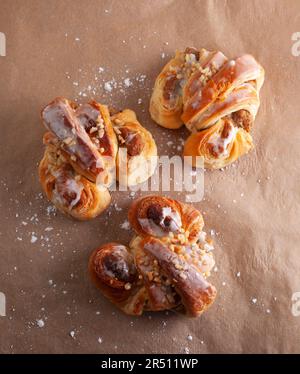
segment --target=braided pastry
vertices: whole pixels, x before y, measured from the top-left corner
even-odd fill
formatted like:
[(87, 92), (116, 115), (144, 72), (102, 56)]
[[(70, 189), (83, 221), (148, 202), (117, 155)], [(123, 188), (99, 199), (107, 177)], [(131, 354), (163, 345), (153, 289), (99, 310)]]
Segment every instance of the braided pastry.
[(165, 197), (157, 196), (148, 196), (137, 200), (132, 205), (128, 214), (129, 221), (136, 234), (128, 246), (113, 242), (104, 245), (94, 251), (89, 259), (89, 271), (95, 284), (107, 298), (124, 312), (131, 315), (140, 315), (145, 311), (159, 311), (171, 309), (175, 309), (193, 317), (199, 316), (204, 310), (212, 304), (216, 296), (216, 289), (206, 279), (214, 265), (214, 259), (212, 253), (213, 246), (202, 230), (204, 224), (202, 215), (193, 207)]
[(256, 116), (260, 104), (259, 95), (264, 79), (264, 70), (251, 55), (244, 55), (234, 60), (229, 60), (220, 52), (210, 52), (204, 49), (199, 51), (193, 48), (188, 48), (183, 52), (177, 52), (175, 56), (163, 69), (156, 80), (150, 103), (150, 113), (153, 120), (163, 127), (174, 129), (179, 128), (184, 124), (192, 133), (185, 143), (184, 155), (192, 157), (193, 166), (197, 166), (196, 156), (203, 156), (205, 167), (213, 169), (221, 168), (233, 162), (240, 156), (248, 152), (253, 146), (250, 130)]
[[(78, 219), (84, 220), (93, 218), (102, 212), (109, 204), (111, 199), (108, 187), (112, 185), (117, 178), (127, 185), (134, 185), (145, 181), (152, 175), (156, 166), (156, 146), (151, 134), (140, 125), (134, 113), (129, 109), (111, 116), (107, 107), (94, 101), (80, 106), (66, 99), (58, 97), (42, 110), (42, 120), (48, 131), (44, 136), (43, 141), (46, 146), (44, 156), (39, 166), (40, 181), (48, 199), (61, 211)], [(122, 166), (125, 170), (120, 170), (116, 177), (117, 162), (122, 149), (126, 151)]]

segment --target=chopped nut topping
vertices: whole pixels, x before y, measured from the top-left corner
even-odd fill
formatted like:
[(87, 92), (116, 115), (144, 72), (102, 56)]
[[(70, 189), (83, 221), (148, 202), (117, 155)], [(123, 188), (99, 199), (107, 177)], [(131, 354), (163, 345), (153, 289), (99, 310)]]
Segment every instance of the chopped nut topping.
[(89, 132), (91, 134), (99, 130), (98, 129), (97, 127), (96, 127), (92, 127)]
[(131, 285), (130, 283), (126, 283), (124, 287), (126, 290), (130, 290), (132, 286)]
[(70, 137), (68, 137), (64, 139), (63, 142), (68, 145), (70, 145), (72, 143), (73, 139)]
[(184, 279), (187, 279), (187, 275), (184, 273), (180, 273), (179, 275), (182, 279), (186, 280)]
[(147, 274), (149, 281), (152, 281), (153, 279), (153, 272), (147, 272)]
[(121, 132), (118, 127), (115, 127), (113, 128), (116, 134), (119, 135), (121, 134)]
[(99, 138), (103, 138), (103, 137), (105, 133), (104, 129), (100, 129), (98, 133)]
[(113, 121), (118, 125), (122, 125), (124, 122), (121, 120), (117, 118)]

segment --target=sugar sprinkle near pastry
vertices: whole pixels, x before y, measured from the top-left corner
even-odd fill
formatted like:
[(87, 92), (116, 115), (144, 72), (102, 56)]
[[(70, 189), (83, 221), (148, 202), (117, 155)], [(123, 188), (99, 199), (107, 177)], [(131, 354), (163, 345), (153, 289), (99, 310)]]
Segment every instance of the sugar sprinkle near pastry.
[(248, 153), (253, 147), (253, 141), (250, 132), (260, 104), (259, 93), (264, 81), (264, 68), (250, 55), (246, 54), (234, 60), (230, 60), (220, 51), (211, 52), (204, 49), (187, 48), (184, 52), (176, 52), (175, 57), (168, 62), (157, 77), (150, 102), (150, 113), (153, 120), (163, 127), (174, 129), (179, 128), (184, 124), (192, 132), (184, 144), (183, 156), (191, 156), (193, 166), (197, 166), (197, 156), (203, 156), (205, 168), (221, 169), (235, 161), (242, 155)]
[(128, 213), (128, 219), (131, 226), (135, 230), (135, 235), (128, 246), (115, 242), (105, 244), (91, 253), (89, 264), (89, 270), (92, 280), (107, 298), (124, 312), (131, 315), (139, 315), (146, 311), (159, 311), (172, 309), (183, 312), (189, 316), (197, 317), (212, 304), (216, 296), (216, 288), (207, 281), (215, 264), (213, 256), (213, 244), (203, 231), (203, 218), (199, 211), (189, 205), (161, 196), (150, 195), (134, 201), (131, 206)]

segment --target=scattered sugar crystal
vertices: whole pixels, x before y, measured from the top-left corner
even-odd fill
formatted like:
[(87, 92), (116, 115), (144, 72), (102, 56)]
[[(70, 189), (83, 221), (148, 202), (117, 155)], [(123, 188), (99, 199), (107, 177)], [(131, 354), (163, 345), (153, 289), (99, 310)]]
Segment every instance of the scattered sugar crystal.
[(43, 328), (45, 325), (44, 321), (41, 319), (40, 319), (36, 321), (39, 328)]
[(236, 276), (239, 277), (240, 277), (240, 274), (242, 273), (238, 272), (237, 272)]
[(125, 230), (129, 230), (130, 228), (130, 224), (128, 220), (125, 220), (120, 226), (121, 228)]
[(184, 350), (185, 353), (188, 354), (190, 353), (190, 351), (188, 347), (185, 347)]
[(109, 92), (111, 92), (113, 88), (111, 84), (111, 82), (105, 82), (104, 87), (105, 90)]
[(257, 299), (256, 298), (252, 298), (252, 300), (251, 300), (253, 304), (256, 304), (257, 303)]
[(98, 339), (98, 343), (101, 344), (102, 344), (103, 340), (100, 336)]
[(187, 338), (187, 340), (192, 341), (193, 339), (192, 335), (188, 335)]
[(75, 332), (74, 331), (70, 331), (69, 335), (73, 338), (75, 337)]
[(37, 236), (36, 236), (33, 234), (32, 233), (31, 239), (31, 243), (35, 243), (37, 240), (38, 239)]
[(164, 59), (165, 57), (165, 53), (163, 51), (161, 54), (161, 58)]
[(118, 211), (122, 211), (122, 208), (117, 205), (117, 203), (115, 203), (114, 206), (115, 210)]

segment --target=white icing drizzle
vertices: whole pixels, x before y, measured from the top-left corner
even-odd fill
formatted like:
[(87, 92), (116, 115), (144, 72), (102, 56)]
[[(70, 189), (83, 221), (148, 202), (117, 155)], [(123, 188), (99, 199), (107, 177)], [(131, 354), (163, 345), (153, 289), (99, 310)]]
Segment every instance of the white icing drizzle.
[[(51, 174), (56, 178), (56, 182), (55, 187), (53, 191), (53, 198), (57, 203), (61, 205), (66, 206), (71, 210), (80, 200), (82, 191), (84, 187), (80, 181), (76, 181), (72, 176), (68, 176), (67, 173), (63, 176), (63, 171), (56, 170), (58, 171), (52, 171)], [(75, 193), (75, 198), (70, 202), (64, 198), (63, 194), (69, 194), (71, 193)], [(63, 182), (58, 179), (62, 178)], [(57, 188), (59, 184), (59, 189)]]
[(182, 224), (180, 215), (175, 211), (174, 211), (169, 207), (164, 207), (163, 206), (162, 211), (161, 219), (158, 226), (152, 219), (146, 218), (138, 218), (138, 220), (140, 224), (144, 231), (151, 232), (156, 236), (161, 237), (166, 235), (166, 231), (161, 228), (161, 226), (164, 226), (164, 221), (166, 217), (171, 217), (170, 226), (168, 226), (168, 231), (175, 232), (177, 231), (181, 228)]
[(224, 157), (228, 155), (228, 150), (227, 148), (234, 138), (238, 130), (236, 127), (234, 127), (230, 122), (230, 128), (228, 137), (224, 138), (221, 137), (219, 133), (217, 133), (213, 135), (208, 143), (213, 145), (213, 150), (218, 156), (219, 157), (223, 156)]

